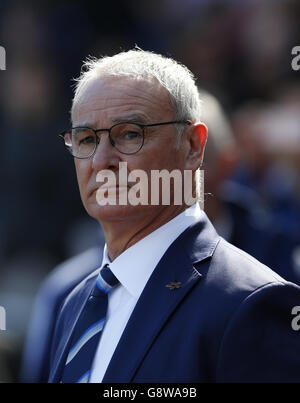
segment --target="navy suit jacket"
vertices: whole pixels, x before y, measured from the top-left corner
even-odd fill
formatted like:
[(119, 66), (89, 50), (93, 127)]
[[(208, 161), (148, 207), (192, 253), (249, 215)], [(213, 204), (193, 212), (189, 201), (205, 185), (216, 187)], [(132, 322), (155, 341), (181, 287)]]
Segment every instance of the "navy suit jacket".
[(103, 244), (97, 247), (91, 248), (74, 257), (69, 259), (55, 267), (44, 280), (36, 297), (22, 353), (19, 378), (19, 382), (34, 383), (42, 383), (48, 381), (49, 373), (49, 364), (51, 344), (56, 325), (56, 320), (65, 299), (75, 286), (81, 282), (87, 275), (94, 271), (96, 267), (100, 267), (102, 260), (102, 254)]
[[(296, 285), (286, 281), (270, 269), (218, 236), (204, 213), (201, 219), (179, 236), (162, 257), (146, 285), (122, 335), (105, 374), (103, 382), (300, 382), (300, 332), (292, 329), (292, 307), (300, 305), (300, 288)], [(53, 340), (49, 372), (49, 382), (59, 382), (69, 348), (71, 334), (77, 319), (95, 283), (97, 270), (80, 283), (67, 298), (58, 317), (56, 329)], [(172, 282), (180, 282), (180, 288), (165, 287)]]

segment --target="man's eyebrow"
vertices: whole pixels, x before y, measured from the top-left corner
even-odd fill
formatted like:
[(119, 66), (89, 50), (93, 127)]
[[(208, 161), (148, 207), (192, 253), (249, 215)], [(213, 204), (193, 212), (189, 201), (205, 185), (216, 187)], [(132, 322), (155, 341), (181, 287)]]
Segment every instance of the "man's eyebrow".
[(89, 122), (81, 122), (80, 124), (72, 125), (72, 127), (76, 127), (89, 128), (93, 128), (93, 124)]

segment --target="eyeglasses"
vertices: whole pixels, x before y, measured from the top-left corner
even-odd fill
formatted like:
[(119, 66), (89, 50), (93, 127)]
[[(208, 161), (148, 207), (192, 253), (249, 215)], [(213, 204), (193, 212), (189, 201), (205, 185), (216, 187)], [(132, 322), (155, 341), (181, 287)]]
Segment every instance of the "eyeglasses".
[(180, 120), (178, 121), (173, 121), (151, 124), (125, 123), (118, 123), (107, 129), (99, 129), (95, 130), (87, 127), (75, 127), (63, 132), (60, 135), (64, 140), (65, 145), (69, 152), (75, 157), (81, 159), (86, 159), (91, 157), (95, 154), (97, 147), (100, 142), (100, 137), (96, 134), (99, 132), (108, 132), (111, 145), (117, 149), (120, 153), (129, 155), (137, 153), (142, 147), (144, 143), (145, 129), (146, 127), (150, 127), (173, 124), (184, 124), (191, 125), (191, 122), (187, 120)]

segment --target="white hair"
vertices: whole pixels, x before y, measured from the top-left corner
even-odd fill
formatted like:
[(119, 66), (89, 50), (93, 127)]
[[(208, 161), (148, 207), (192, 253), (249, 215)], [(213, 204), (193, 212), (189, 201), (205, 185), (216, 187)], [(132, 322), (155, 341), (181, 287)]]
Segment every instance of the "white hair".
[(120, 53), (110, 57), (94, 58), (89, 58), (84, 62), (80, 76), (76, 79), (75, 92), (73, 100), (72, 112), (88, 82), (102, 76), (125, 76), (130, 77), (136, 80), (151, 80), (155, 79), (169, 92), (170, 102), (174, 109), (176, 114), (176, 119), (181, 120), (189, 119), (195, 122), (200, 121), (201, 111), (201, 103), (197, 87), (195, 83), (195, 78), (188, 68), (172, 59), (149, 51), (142, 50), (136, 47), (135, 49)]

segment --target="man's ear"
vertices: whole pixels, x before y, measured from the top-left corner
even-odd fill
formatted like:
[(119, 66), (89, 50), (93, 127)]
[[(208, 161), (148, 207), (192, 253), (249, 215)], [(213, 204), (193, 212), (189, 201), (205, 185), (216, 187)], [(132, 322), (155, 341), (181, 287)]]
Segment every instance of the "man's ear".
[(199, 123), (195, 125), (195, 129), (197, 132), (200, 143), (201, 144), (202, 152), (203, 153), (207, 139), (208, 130), (206, 125), (203, 123)]
[(202, 162), (207, 138), (208, 130), (205, 124), (201, 122), (202, 123), (197, 123), (192, 126), (191, 130), (191, 134), (189, 140), (190, 140), (189, 145), (190, 145), (189, 156), (189, 161), (188, 165), (190, 165), (189, 169), (197, 169), (201, 166)]

